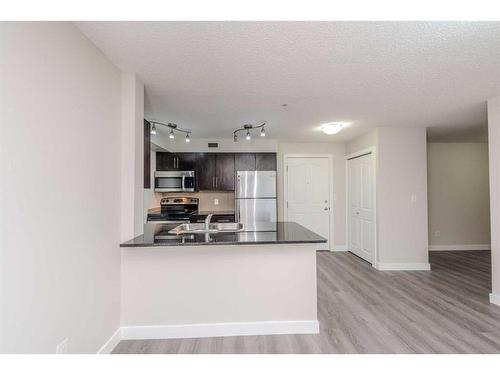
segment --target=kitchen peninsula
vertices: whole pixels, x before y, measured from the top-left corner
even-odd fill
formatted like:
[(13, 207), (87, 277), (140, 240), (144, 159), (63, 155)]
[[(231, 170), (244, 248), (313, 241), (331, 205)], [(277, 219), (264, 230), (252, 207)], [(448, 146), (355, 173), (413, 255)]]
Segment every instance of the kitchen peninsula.
[(291, 222), (266, 223), (258, 232), (233, 232), (170, 234), (171, 226), (159, 224), (145, 224), (144, 234), (122, 244), (122, 339), (140, 339), (279, 334), (318, 333), (316, 274), (316, 245), (327, 240), (298, 224)]

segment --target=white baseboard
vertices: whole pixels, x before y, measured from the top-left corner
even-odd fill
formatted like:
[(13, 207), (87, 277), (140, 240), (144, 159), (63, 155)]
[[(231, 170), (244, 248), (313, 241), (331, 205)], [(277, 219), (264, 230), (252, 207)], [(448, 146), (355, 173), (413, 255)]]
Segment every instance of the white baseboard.
[(122, 338), (121, 332), (121, 328), (118, 328), (115, 332), (99, 350), (96, 354), (110, 354), (113, 350), (118, 344)]
[(493, 304), (500, 306), (500, 295), (492, 293), (490, 293), (489, 296), (490, 303)]
[(456, 244), (457, 245), (429, 245), (428, 249), (430, 250), (428, 251), (454, 251), (475, 250), (491, 250), (491, 244), (464, 244), (460, 245)]
[(347, 246), (348, 245), (335, 245), (331, 251), (335, 252), (340, 251), (338, 252), (343, 252), (348, 251)]
[(201, 324), (172, 325), (154, 326), (126, 326), (121, 328), (121, 337), (123, 340), (132, 339), (162, 339), (185, 338), (217, 337), (228, 336), (269, 335), (282, 334), (314, 334), (319, 333), (319, 322), (316, 320), (302, 320), (298, 321), (270, 321), (248, 322), (223, 323)]
[(377, 263), (376, 268), (381, 271), (428, 271), (431, 269), (429, 263)]

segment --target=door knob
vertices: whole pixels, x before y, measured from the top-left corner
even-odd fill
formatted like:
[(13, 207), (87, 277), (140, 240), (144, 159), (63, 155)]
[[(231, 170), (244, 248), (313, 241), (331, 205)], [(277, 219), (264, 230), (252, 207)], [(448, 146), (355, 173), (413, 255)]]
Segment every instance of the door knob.
[(330, 208), (327, 207), (325, 207), (324, 210), (326, 211)]
[(324, 203), (328, 203), (327, 199), (326, 201), (325, 199)]

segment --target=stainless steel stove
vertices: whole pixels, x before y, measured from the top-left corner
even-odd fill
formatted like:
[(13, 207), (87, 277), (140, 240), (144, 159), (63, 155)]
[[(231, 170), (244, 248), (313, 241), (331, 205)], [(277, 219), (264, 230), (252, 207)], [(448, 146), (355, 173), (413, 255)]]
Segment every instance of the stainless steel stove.
[(153, 223), (163, 223), (168, 224), (185, 223), (189, 223), (190, 217), (198, 212), (199, 201), (198, 198), (184, 197), (168, 197), (166, 198), (162, 198), (160, 202), (160, 212), (149, 212), (147, 218), (148, 222)]

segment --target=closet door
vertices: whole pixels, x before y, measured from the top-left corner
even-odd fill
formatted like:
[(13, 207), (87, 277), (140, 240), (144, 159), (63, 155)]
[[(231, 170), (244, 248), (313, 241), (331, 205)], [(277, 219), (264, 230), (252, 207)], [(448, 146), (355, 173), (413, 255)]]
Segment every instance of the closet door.
[(373, 157), (371, 153), (348, 160), (348, 243), (349, 251), (371, 263), (373, 260), (375, 234), (374, 217), (374, 172)]

